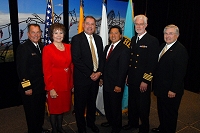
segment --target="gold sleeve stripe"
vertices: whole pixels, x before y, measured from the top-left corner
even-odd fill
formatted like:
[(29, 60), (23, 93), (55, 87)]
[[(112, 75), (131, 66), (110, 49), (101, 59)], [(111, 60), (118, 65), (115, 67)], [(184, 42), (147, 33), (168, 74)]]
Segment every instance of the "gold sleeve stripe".
[(29, 86), (31, 86), (31, 84), (29, 80), (28, 80), (21, 82), (23, 88), (25, 88)]
[(146, 80), (151, 81), (153, 77), (151, 74), (150, 72), (150, 74), (144, 73), (143, 78)]

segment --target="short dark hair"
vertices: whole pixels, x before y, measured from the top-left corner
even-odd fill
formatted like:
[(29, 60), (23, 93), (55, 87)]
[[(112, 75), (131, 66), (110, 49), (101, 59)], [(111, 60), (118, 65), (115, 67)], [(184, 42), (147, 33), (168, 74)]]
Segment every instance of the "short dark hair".
[(49, 32), (50, 40), (53, 41), (53, 34), (54, 30), (58, 29), (56, 30), (62, 30), (65, 36), (66, 32), (65, 27), (63, 24), (59, 23), (55, 23), (51, 25), (50, 28)]
[(121, 35), (122, 33), (122, 28), (120, 26), (116, 25), (112, 26), (111, 26), (109, 30), (109, 34), (111, 30), (111, 29), (116, 28), (117, 28)]
[(95, 19), (94, 20), (96, 24), (96, 19), (92, 16), (87, 16), (84, 18), (84, 22), (87, 18)]
[(39, 27), (40, 30), (40, 25), (35, 23), (34, 24), (32, 23), (33, 24), (28, 24), (27, 28), (28, 26), (28, 33), (30, 30), (31, 25), (32, 26), (37, 27)]

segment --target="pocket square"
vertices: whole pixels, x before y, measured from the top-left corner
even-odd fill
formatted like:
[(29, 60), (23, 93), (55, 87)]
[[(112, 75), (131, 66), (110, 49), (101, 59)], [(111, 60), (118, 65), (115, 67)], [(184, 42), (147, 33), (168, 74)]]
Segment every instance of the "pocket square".
[(31, 53), (32, 56), (37, 55), (36, 53)]
[(147, 46), (145, 45), (141, 45), (138, 47), (143, 48), (147, 48)]

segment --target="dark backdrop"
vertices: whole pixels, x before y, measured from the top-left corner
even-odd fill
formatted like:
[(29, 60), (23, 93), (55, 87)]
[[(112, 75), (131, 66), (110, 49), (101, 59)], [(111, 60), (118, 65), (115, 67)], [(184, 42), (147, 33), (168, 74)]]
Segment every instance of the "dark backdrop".
[[(146, 14), (148, 18), (148, 24), (147, 31), (151, 34), (159, 39), (160, 43), (164, 42), (163, 39), (163, 30), (166, 25), (170, 24), (174, 24), (178, 26), (180, 30), (179, 41), (187, 48), (189, 56), (189, 61), (188, 68), (185, 80), (185, 89), (195, 92), (199, 92), (200, 90), (199, 85), (200, 87), (200, 72), (199, 68), (200, 60), (199, 61), (200, 55), (199, 51), (200, 49), (200, 21), (199, 23), (200, 18), (200, 14), (198, 0), (138, 0), (133, 0), (134, 6), (134, 15), (142, 14)], [(15, 61), (10, 63), (1, 63), (0, 66), (1, 73), (0, 76), (0, 109), (2, 108), (19, 105), (21, 102), (20, 97), (17, 91), (18, 85), (18, 80), (16, 70)], [(14, 51), (15, 52), (17, 47), (19, 43), (19, 34), (18, 21), (17, 0), (9, 0), (12, 33), (16, 36), (12, 36)], [(64, 22), (65, 26), (68, 27), (68, 2), (65, 0), (63, 0), (63, 6)], [(68, 42), (68, 37), (66, 37), (66, 42)], [(123, 1), (129, 1), (127, 0), (120, 0)]]
[(195, 92), (199, 92), (200, 90), (200, 68), (199, 70), (200, 64), (200, 59), (199, 61), (200, 55), (200, 51), (199, 53), (200, 47), (200, 15), (199, 6), (200, 8), (199, 0), (192, 0), (194, 1), (188, 0), (147, 0), (147, 7), (146, 14), (149, 19), (148, 23), (149, 23), (148, 27), (148, 31), (159, 39), (160, 43), (164, 42), (163, 39), (163, 30), (166, 25), (170, 24), (174, 24), (178, 26), (180, 31), (180, 35), (178, 40), (186, 47), (189, 55), (189, 59), (188, 68), (185, 80), (185, 89), (190, 90)]
[(133, 0), (134, 4), (134, 15), (142, 14), (146, 14), (148, 18), (148, 25), (147, 29), (148, 33), (149, 33), (158, 38), (160, 43), (164, 43), (163, 36), (163, 30), (165, 26), (170, 24), (174, 24), (178, 26), (180, 31), (180, 35), (178, 39), (186, 48), (188, 52), (189, 56), (189, 60), (187, 72), (185, 79), (185, 89), (195, 92), (200, 92), (200, 51), (200, 16), (200, 12), (199, 8), (200, 8), (199, 0), (144, 0)]

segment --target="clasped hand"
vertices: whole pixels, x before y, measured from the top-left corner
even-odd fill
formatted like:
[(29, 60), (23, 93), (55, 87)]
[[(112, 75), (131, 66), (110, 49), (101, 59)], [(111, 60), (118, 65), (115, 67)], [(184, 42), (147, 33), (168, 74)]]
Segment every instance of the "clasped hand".
[(101, 73), (102, 72), (93, 72), (90, 76), (90, 78), (94, 81), (95, 81), (100, 77)]
[(55, 90), (53, 88), (51, 91), (50, 89), (50, 94), (51, 98), (57, 98), (58, 95), (57, 94)]

